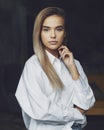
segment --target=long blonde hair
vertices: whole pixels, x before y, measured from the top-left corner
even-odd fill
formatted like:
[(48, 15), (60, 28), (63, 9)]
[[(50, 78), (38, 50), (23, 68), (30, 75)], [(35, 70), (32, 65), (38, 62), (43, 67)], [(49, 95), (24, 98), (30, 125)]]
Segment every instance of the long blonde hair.
[[(40, 12), (37, 16), (35, 20), (33, 32), (33, 47), (34, 51), (37, 56), (42, 67), (48, 78), (50, 82), (54, 89), (55, 88), (60, 88), (62, 89), (64, 85), (63, 84), (63, 83), (58, 75), (55, 70), (48, 57), (46, 54), (45, 49), (44, 51), (44, 47), (41, 40), (41, 33), (42, 25), (45, 19), (49, 16), (54, 15), (54, 14), (62, 17), (63, 19), (64, 17), (65, 25), (65, 29), (67, 29), (66, 24), (66, 18), (64, 10), (60, 8), (56, 7), (48, 7), (46, 8), (41, 11)], [(67, 40), (67, 39), (68, 38), (64, 39)]]

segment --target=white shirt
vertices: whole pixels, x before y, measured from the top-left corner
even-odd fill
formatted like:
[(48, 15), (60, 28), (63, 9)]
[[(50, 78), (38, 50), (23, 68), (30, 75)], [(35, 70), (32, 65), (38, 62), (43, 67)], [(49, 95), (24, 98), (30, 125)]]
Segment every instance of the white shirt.
[(75, 60), (75, 63), (80, 74), (80, 78), (77, 80), (73, 80), (69, 72), (64, 64), (61, 59), (58, 59), (52, 55), (48, 52), (47, 53), (47, 54), (51, 62), (59, 76), (64, 84), (64, 89), (60, 90), (55, 90), (51, 85), (48, 79), (39, 62), (36, 55), (34, 55), (30, 58), (29, 58), (24, 67), (24, 69), (19, 82), (15, 95), (21, 107), (24, 121), (25, 125), (28, 130), (72, 130), (71, 126), (72, 126), (74, 122), (82, 124), (82, 127), (86, 125), (86, 119), (85, 115), (81, 114), (77, 109), (73, 107), (74, 104), (85, 110), (87, 110), (91, 108), (94, 104), (95, 100), (92, 90), (89, 85), (88, 82), (87, 78), (79, 62), (80, 61)]

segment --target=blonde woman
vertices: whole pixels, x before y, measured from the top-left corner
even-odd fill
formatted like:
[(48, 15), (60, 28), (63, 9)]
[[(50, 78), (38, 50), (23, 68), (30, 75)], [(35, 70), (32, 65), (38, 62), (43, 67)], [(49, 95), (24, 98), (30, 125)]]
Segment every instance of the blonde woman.
[(23, 119), (27, 129), (30, 130), (81, 130), (86, 124), (86, 119), (85, 112), (91, 108), (95, 104), (95, 100), (92, 89), (90, 87), (86, 76), (81, 65), (78, 60), (74, 59), (73, 53), (71, 51), (67, 46), (68, 31), (67, 24), (66, 16), (64, 10), (60, 8), (56, 7), (47, 7), (39, 12), (35, 20), (33, 32), (33, 41), (34, 55), (29, 58), (26, 63), (23, 70), (16, 92), (16, 97), (22, 110)]

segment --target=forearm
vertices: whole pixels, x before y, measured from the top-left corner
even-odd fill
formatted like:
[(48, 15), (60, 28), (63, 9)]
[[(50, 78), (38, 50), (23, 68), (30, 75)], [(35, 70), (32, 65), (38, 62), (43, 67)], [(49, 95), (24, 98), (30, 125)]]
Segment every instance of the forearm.
[(67, 66), (67, 67), (71, 75), (73, 80), (77, 80), (79, 77), (79, 73), (75, 64), (74, 63)]
[(54, 103), (52, 103), (48, 112), (52, 115), (51, 116), (53, 115), (57, 117), (57, 119), (61, 120), (59, 121), (67, 122), (77, 120), (82, 120), (83, 119), (83, 115), (81, 113), (77, 108), (67, 107), (66, 108), (58, 106)]

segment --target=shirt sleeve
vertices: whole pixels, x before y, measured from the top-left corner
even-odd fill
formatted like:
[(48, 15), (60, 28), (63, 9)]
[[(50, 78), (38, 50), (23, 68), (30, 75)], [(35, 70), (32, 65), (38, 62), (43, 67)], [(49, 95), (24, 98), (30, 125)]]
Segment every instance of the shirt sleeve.
[(79, 107), (85, 110), (87, 110), (91, 108), (94, 104), (95, 102), (95, 98), (92, 90), (88, 82), (87, 76), (86, 76), (85, 72), (84, 72), (82, 67), (80, 63), (78, 62), (80, 61), (76, 61), (76, 65), (80, 75), (78, 80), (73, 80), (74, 88), (74, 93), (73, 104), (74, 104)]
[(34, 65), (30, 63), (26, 63), (17, 88), (16, 93), (15, 95), (23, 111), (29, 116), (34, 119), (42, 121), (48, 121), (65, 122), (79, 120), (83, 120), (84, 118), (84, 116), (75, 108), (70, 108), (62, 109), (64, 108), (60, 106), (59, 107), (57, 103), (50, 101), (46, 95), (43, 92), (40, 85), (42, 85), (42, 78), (39, 70), (40, 68), (36, 65), (35, 67)]

